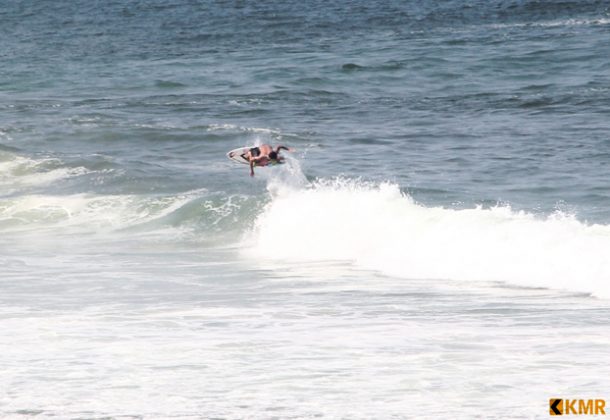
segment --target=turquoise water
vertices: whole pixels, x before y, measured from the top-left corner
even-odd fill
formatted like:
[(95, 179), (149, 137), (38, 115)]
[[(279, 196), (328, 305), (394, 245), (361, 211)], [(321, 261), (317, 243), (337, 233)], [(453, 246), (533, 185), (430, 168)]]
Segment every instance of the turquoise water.
[[(610, 3), (601, 1), (454, 1), (439, 2), (199, 2), (195, 1), (11, 2), (0, 8), (0, 304), (0, 418), (286, 418), (537, 417), (547, 415), (549, 397), (597, 398), (608, 389), (610, 293), (610, 192), (607, 162), (610, 155)], [(256, 169), (256, 177), (224, 155), (233, 148), (265, 143), (293, 146), (286, 165)]]

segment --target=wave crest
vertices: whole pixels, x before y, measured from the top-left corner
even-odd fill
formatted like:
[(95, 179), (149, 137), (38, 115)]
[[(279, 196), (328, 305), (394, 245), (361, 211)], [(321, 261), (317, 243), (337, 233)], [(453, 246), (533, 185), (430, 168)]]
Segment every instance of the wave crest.
[(606, 284), (610, 277), (610, 225), (588, 225), (569, 215), (558, 213), (543, 218), (523, 211), (514, 211), (509, 207), (477, 208), (461, 210), (422, 206), (401, 192), (398, 186), (390, 183), (372, 184), (338, 179), (331, 181), (320, 181), (302, 189), (287, 189), (274, 197), (258, 218), (251, 239), (253, 246), (248, 250), (257, 257), (295, 261), (330, 260), (348, 260), (360, 267), (403, 278), (503, 282), (528, 287), (548, 287), (588, 293), (603, 297), (610, 297), (610, 287)]

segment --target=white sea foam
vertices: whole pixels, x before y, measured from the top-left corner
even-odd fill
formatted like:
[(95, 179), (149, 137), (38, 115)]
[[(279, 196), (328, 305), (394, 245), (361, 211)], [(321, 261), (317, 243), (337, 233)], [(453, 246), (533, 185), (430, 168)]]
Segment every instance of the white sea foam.
[(38, 195), (30, 195), (0, 200), (0, 226), (4, 232), (19, 230), (39, 232), (43, 229), (65, 229), (70, 228), (74, 231), (82, 232), (91, 231), (112, 231), (117, 229), (130, 228), (157, 220), (174, 212), (198, 197), (205, 190), (198, 190), (178, 195), (145, 197), (134, 195), (108, 195), (76, 194), (64, 196)]
[(610, 18), (597, 18), (595, 19), (575, 19), (555, 20), (536, 22), (515, 23), (501, 24), (494, 24), (489, 26), (494, 29), (518, 28), (539, 27), (548, 28), (563, 27), (586, 26), (602, 26), (610, 24)]
[(36, 159), (15, 155), (11, 153), (0, 153), (0, 185), (4, 192), (10, 192), (23, 187), (41, 186), (48, 185), (59, 180), (72, 177), (79, 176), (89, 173), (90, 171), (83, 167), (72, 167), (62, 166), (60, 160), (53, 158), (44, 158)]
[(363, 268), (377, 270), (386, 274), (411, 279), (446, 279), (464, 281), (493, 281), (528, 287), (543, 287), (590, 293), (600, 297), (610, 298), (610, 225), (586, 225), (572, 216), (559, 213), (543, 218), (521, 211), (513, 211), (509, 207), (477, 208), (458, 210), (420, 205), (401, 192), (397, 185), (389, 183), (376, 185), (344, 180), (318, 182), (306, 188), (271, 188), (273, 199), (258, 218), (252, 237), (253, 247), (249, 250), (259, 257), (297, 261), (326, 260), (348, 260)]
[(232, 131), (238, 131), (243, 132), (258, 133), (277, 136), (283, 134), (280, 130), (268, 128), (256, 127), (248, 127), (240, 126), (232, 124), (210, 124), (207, 129), (207, 131), (225, 131), (223, 130)]
[[(230, 124), (210, 124), (207, 129), (207, 131), (236, 131), (242, 133), (254, 134), (255, 135), (253, 139), (247, 141), (247, 145), (259, 146), (264, 143), (269, 142), (269, 138), (280, 138), (283, 134), (278, 130), (269, 128), (253, 127), (247, 127)], [(262, 135), (264, 139), (260, 137)]]
[(4, 141), (10, 142), (14, 139), (7, 133), (9, 132), (3, 131), (5, 130), (0, 129), (0, 139)]

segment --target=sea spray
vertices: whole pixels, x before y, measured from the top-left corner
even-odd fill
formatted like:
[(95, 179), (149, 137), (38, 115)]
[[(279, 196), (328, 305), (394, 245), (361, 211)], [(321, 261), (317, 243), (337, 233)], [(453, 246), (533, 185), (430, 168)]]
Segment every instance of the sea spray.
[(547, 287), (590, 293), (600, 297), (610, 297), (610, 288), (607, 284), (610, 278), (610, 225), (589, 225), (577, 220), (574, 216), (558, 213), (542, 217), (505, 206), (456, 210), (439, 207), (427, 207), (417, 203), (392, 183), (374, 184), (343, 179), (320, 180), (301, 188), (289, 186), (279, 187), (274, 179), (270, 184), (273, 197), (258, 218), (252, 235), (250, 252), (257, 256), (292, 261), (347, 260), (360, 267), (407, 279), (439, 279), (500, 282), (527, 287)]
[(307, 179), (302, 170), (299, 160), (298, 160), (291, 156), (285, 156), (284, 164), (274, 166), (272, 172), (266, 172), (260, 171), (267, 181), (267, 190), (272, 197), (281, 196), (286, 190), (300, 190), (308, 185)]

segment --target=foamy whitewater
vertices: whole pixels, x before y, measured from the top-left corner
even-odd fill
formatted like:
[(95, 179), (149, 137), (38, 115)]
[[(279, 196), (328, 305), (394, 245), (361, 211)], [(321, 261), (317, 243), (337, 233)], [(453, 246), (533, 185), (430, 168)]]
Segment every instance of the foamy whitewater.
[[(171, 0), (90, 3), (80, 0), (45, 2), (16, 0), (0, 7), (0, 272), (0, 419), (268, 419), (547, 418), (550, 398), (610, 400), (610, 136), (609, 4), (598, 1), (513, 1), (191, 2)], [(291, 146), (284, 164), (254, 170), (225, 158), (229, 149), (266, 143)]]
[(527, 287), (547, 287), (587, 293), (606, 298), (610, 298), (610, 225), (583, 224), (574, 217), (559, 212), (542, 218), (522, 211), (513, 211), (508, 207), (475, 208), (458, 210), (423, 206), (401, 191), (397, 185), (388, 183), (374, 184), (339, 179), (330, 181), (317, 181), (302, 189), (281, 188), (257, 219), (252, 253), (290, 261), (345, 260), (363, 268), (406, 279), (438, 279), (483, 282), (502, 282)]

